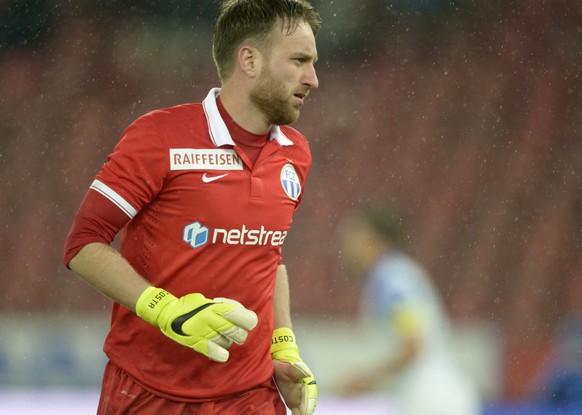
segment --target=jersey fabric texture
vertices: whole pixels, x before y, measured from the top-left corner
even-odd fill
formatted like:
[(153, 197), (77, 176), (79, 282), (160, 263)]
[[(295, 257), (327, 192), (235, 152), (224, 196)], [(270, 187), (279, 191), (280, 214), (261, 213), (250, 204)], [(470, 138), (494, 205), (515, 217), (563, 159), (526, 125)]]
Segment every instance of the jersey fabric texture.
[(177, 296), (199, 292), (208, 298), (223, 297), (234, 299), (258, 315), (258, 324), (243, 344), (229, 347), (230, 357), (226, 363), (215, 363), (202, 355), (167, 338), (161, 331), (118, 304), (114, 303), (110, 330), (103, 349), (113, 363), (154, 394), (173, 400), (188, 402), (213, 400), (234, 394), (265, 382), (274, 373), (269, 347), (274, 324), (273, 297), (277, 266), (281, 263), (281, 247), (292, 222), (292, 215), (299, 205), (312, 157), (305, 137), (291, 127), (273, 126), (266, 142), (254, 164), (236, 145), (236, 138), (221, 115), (217, 105), (219, 89), (215, 87), (201, 104), (187, 104), (145, 114), (128, 127), (93, 183), (77, 215), (65, 247), (65, 264), (84, 246), (91, 241), (111, 242), (113, 234), (123, 225), (120, 252), (145, 279)]
[(362, 294), (363, 313), (365, 321), (374, 322), (374, 326), (387, 328), (378, 335), (384, 338), (380, 340), (387, 348), (396, 347), (404, 335), (414, 335), (421, 337), (423, 346), (417, 359), (391, 384), (403, 415), (478, 415), (480, 411), (479, 397), (475, 386), (463, 372), (453, 353), (452, 334), (449, 320), (440, 298), (427, 273), (418, 263), (403, 252), (391, 250), (380, 257), (369, 271)]

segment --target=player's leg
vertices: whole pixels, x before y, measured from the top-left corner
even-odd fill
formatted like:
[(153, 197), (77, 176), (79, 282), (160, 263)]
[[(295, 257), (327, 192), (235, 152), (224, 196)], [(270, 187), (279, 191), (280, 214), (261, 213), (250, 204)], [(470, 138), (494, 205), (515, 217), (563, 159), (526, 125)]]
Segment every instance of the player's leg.
[(189, 404), (170, 401), (152, 394), (141, 387), (128, 375), (122, 370), (110, 362), (106, 366), (103, 380), (101, 393), (97, 415), (178, 415), (184, 413), (186, 406), (191, 410), (190, 414), (197, 414), (196, 406), (201, 407), (203, 404)]
[(272, 379), (268, 379), (270, 380), (257, 387), (239, 394), (231, 398), (214, 402), (212, 414), (219, 415), (286, 415), (286, 408)]

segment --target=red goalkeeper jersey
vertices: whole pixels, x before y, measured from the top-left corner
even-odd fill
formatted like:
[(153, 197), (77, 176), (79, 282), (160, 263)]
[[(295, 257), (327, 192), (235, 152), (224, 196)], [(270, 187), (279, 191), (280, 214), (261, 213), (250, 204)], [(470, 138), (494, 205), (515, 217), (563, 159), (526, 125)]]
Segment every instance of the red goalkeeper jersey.
[(145, 388), (156, 394), (173, 400), (190, 401), (211, 400), (239, 392), (260, 384), (272, 376), (273, 368), (270, 353), (270, 341), (273, 328), (273, 295), (277, 267), (280, 263), (281, 249), (292, 221), (292, 215), (299, 204), (311, 161), (306, 138), (292, 128), (274, 126), (254, 165), (235, 143), (237, 134), (248, 134), (221, 116), (216, 99), (220, 89), (212, 89), (202, 104), (187, 104), (146, 114), (130, 125), (97, 176), (79, 210), (65, 247), (65, 264), (87, 243), (96, 241), (109, 242), (122, 226), (121, 253), (144, 278), (178, 296), (198, 292), (209, 298), (228, 297), (238, 301), (258, 315), (259, 322), (243, 345), (234, 344), (229, 348), (230, 358), (226, 363), (217, 363), (194, 351), (175, 342), (119, 304), (113, 306), (111, 327), (103, 348), (111, 361), (131, 375)]

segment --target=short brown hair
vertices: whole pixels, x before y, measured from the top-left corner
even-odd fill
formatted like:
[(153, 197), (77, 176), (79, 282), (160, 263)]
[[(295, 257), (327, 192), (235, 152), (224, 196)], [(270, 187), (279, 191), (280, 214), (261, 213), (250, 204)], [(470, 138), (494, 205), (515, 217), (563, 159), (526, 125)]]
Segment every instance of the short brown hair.
[(260, 46), (266, 46), (267, 36), (272, 29), (275, 23), (279, 20), (290, 23), (290, 33), (301, 21), (309, 24), (315, 36), (321, 27), (321, 17), (308, 1), (304, 0), (224, 0), (220, 8), (220, 12), (214, 28), (213, 43), (213, 56), (220, 80), (225, 80), (231, 75), (234, 68), (236, 50), (243, 41), (250, 39)]

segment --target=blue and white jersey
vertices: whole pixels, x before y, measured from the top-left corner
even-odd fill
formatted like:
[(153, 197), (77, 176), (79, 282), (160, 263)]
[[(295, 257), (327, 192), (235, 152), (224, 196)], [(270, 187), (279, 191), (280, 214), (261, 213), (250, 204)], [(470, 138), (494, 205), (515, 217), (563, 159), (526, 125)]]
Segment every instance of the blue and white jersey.
[[(362, 312), (364, 319), (378, 335), (378, 342), (386, 343), (387, 353), (397, 347), (408, 333), (422, 338), (422, 348), (416, 360), (395, 380), (390, 384), (397, 394), (404, 415), (477, 415), (479, 410), (479, 400), (475, 387), (462, 371), (454, 354), (451, 324), (439, 295), (426, 270), (412, 258), (400, 251), (391, 251), (383, 254), (369, 270), (362, 294)], [(398, 320), (406, 313), (408, 327), (403, 328)]]
[(420, 334), (427, 346), (425, 351), (431, 353), (437, 350), (443, 353), (451, 347), (451, 329), (449, 320), (438, 293), (425, 269), (416, 261), (401, 251), (391, 251), (383, 254), (369, 271), (363, 292), (363, 298), (361, 302), (363, 314), (377, 326), (385, 328), (384, 335), (397, 340), (398, 334), (393, 329), (393, 322), (399, 311), (403, 309), (413, 310), (420, 326)]

